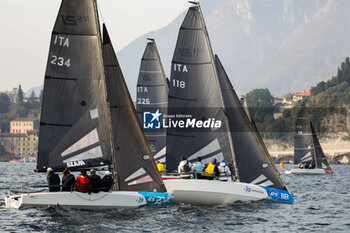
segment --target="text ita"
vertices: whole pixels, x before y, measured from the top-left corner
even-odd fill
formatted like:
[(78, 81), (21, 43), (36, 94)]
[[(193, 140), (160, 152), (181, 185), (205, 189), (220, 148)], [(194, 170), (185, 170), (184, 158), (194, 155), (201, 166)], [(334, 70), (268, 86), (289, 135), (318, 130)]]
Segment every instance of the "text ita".
[(181, 72), (188, 73), (188, 70), (186, 65), (178, 64), (173, 64), (174, 71), (177, 72)]
[(62, 36), (60, 36), (56, 35), (54, 40), (54, 44), (57, 45), (64, 47), (69, 47), (69, 38)]

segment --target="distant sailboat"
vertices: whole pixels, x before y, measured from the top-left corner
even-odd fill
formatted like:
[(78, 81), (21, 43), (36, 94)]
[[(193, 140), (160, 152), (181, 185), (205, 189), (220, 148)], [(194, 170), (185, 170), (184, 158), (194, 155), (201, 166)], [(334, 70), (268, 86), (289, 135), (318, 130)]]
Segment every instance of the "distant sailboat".
[[(202, 205), (218, 205), (230, 203), (237, 201), (251, 201), (265, 199), (270, 199), (283, 202), (292, 203), (294, 198), (287, 192), (272, 163), (266, 155), (251, 124), (230, 84), (218, 59), (216, 63), (216, 67), (203, 17), (198, 2), (192, 2), (196, 6), (190, 7), (181, 27), (173, 58), (169, 93), (168, 116), (185, 116), (179, 118), (191, 122), (201, 121), (197, 124), (201, 126), (209, 122), (210, 127), (198, 129), (169, 128), (167, 135), (167, 149), (166, 164), (168, 170), (176, 170), (182, 156), (193, 162), (200, 156), (204, 162), (208, 162), (213, 158), (220, 159), (224, 158), (229, 167), (233, 170), (237, 182), (225, 182), (213, 180), (193, 179), (164, 180), (167, 190), (174, 195), (175, 201), (179, 202)], [(244, 137), (240, 138), (239, 133), (244, 133)]]
[(288, 174), (333, 174), (332, 168), (331, 169), (322, 149), (312, 124), (310, 120), (309, 120), (307, 108), (305, 107), (305, 103), (303, 103), (298, 113), (295, 129), (294, 140), (294, 164), (299, 164), (299, 168), (294, 168), (285, 172)]
[[(49, 192), (30, 193), (5, 197), (5, 205), (10, 208), (17, 208), (41, 206), (61, 206), (91, 208), (130, 208), (148, 204), (153, 204), (151, 199), (167, 202), (172, 198), (165, 193), (152, 193), (156, 192), (164, 192), (165, 188), (140, 125), (121, 71), (105, 25), (103, 25), (103, 41), (102, 43), (97, 10), (96, 0), (63, 0), (53, 31), (45, 78), (41, 119), (37, 168), (38, 172), (45, 172), (49, 166), (56, 171), (61, 171), (68, 167), (74, 171), (84, 170), (89, 168), (104, 169), (111, 169), (115, 179), (115, 190), (107, 193)], [(138, 193), (142, 191), (147, 193)]]
[[(156, 44), (154, 39), (148, 38), (149, 42), (148, 42), (142, 58), (140, 68), (137, 86), (137, 97), (136, 108), (139, 115), (139, 119), (142, 125), (143, 124), (144, 112), (155, 112), (159, 111), (163, 114), (167, 114), (168, 98), (168, 86), (165, 74), (159, 54)], [(156, 161), (165, 162), (166, 142), (166, 129), (164, 128), (155, 129), (150, 130), (144, 129), (148, 143)]]

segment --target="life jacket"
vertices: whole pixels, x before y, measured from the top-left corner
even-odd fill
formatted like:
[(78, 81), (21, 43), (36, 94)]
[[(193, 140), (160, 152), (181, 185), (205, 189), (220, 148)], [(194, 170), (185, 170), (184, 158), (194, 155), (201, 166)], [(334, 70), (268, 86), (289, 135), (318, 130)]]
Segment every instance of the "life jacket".
[(75, 190), (81, 192), (85, 193), (88, 192), (90, 181), (90, 179), (81, 175), (82, 176), (80, 176), (76, 179), (75, 186)]
[(203, 164), (200, 162), (196, 162), (194, 166), (193, 165), (193, 170), (196, 172), (203, 172), (204, 168)]
[(219, 175), (218, 179), (224, 181), (230, 180), (231, 173), (228, 167), (225, 163), (220, 163), (220, 165), (218, 167)]
[(158, 171), (162, 174), (165, 172), (165, 168), (164, 164), (160, 163), (157, 164)]
[(216, 164), (211, 163), (210, 162), (205, 170), (205, 174), (211, 176), (213, 176), (214, 172), (214, 171)]

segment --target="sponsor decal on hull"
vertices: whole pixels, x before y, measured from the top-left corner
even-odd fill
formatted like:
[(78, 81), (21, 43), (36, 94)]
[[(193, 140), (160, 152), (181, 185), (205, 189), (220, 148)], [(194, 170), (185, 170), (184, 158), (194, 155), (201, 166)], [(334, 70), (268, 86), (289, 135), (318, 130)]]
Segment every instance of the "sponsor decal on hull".
[(333, 170), (331, 169), (324, 169), (325, 173), (328, 174), (333, 174)]
[(139, 194), (143, 195), (145, 198), (148, 206), (161, 206), (174, 204), (173, 196), (167, 193), (148, 192), (139, 192)]
[(288, 191), (282, 190), (277, 189), (263, 186), (259, 186), (266, 190), (268, 194), (268, 196), (271, 201), (280, 202), (292, 204), (294, 203), (294, 199), (293, 197)]

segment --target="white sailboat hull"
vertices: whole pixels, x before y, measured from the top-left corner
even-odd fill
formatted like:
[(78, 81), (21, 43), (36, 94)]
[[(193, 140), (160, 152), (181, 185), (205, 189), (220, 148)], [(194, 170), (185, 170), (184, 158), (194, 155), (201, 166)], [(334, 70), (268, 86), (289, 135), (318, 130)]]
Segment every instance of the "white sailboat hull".
[(330, 169), (321, 169), (317, 168), (313, 169), (305, 169), (295, 168), (290, 169), (292, 170), (288, 170), (284, 173), (289, 174), (298, 174), (315, 175), (320, 175), (331, 174), (334, 172), (328, 172), (325, 170), (333, 171)]
[(57, 206), (78, 208), (87, 209), (104, 209), (127, 208), (136, 208), (147, 204), (144, 196), (136, 192), (114, 191), (116, 192), (103, 192), (95, 193), (87, 194), (89, 193), (71, 192), (50, 192), (28, 193), (13, 195), (5, 197), (5, 207), (7, 208), (18, 209), (30, 207), (44, 207)]
[(234, 182), (225, 182), (214, 180), (188, 179), (181, 179), (177, 180), (163, 180), (168, 192), (174, 196), (174, 201), (176, 202), (197, 205), (213, 206), (218, 205), (223, 205), (240, 201), (255, 201), (264, 199), (268, 199), (268, 195), (265, 189), (259, 186), (246, 183)]

